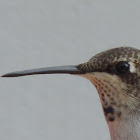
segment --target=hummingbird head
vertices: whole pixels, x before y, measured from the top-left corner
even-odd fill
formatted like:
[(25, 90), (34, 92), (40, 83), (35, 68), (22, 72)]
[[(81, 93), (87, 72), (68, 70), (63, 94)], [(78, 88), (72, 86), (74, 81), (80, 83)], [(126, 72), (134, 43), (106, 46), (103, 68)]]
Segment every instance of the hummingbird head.
[[(82, 76), (86, 78), (92, 82), (96, 88), (99, 94), (105, 117), (109, 126), (119, 126), (117, 125), (121, 123), (123, 124), (129, 120), (130, 124), (134, 117), (139, 116), (140, 108), (139, 103), (140, 105), (140, 50), (130, 47), (119, 47), (121, 48), (116, 48), (105, 51), (94, 56), (86, 63), (81, 64), (74, 66), (68, 66), (52, 67), (36, 69), (21, 71), (14, 72), (1, 76), (4, 77), (15, 77), (28, 75), (39, 74), (65, 73)], [(121, 133), (118, 128), (118, 130), (117, 131)], [(122, 137), (124, 134), (123, 132)], [(128, 137), (127, 133), (126, 136)]]
[(84, 72), (83, 77), (84, 77), (88, 79), (93, 83), (97, 90), (99, 94), (106, 119), (108, 123), (112, 123), (116, 120), (119, 120), (117, 122), (121, 120), (127, 120), (129, 116), (130, 118), (137, 114), (138, 113), (140, 109), (139, 105), (140, 101), (140, 92), (139, 94), (140, 88), (140, 51), (137, 49), (130, 47), (119, 47), (121, 48), (116, 48), (105, 51), (94, 56), (86, 63), (78, 65), (77, 67), (80, 71)]

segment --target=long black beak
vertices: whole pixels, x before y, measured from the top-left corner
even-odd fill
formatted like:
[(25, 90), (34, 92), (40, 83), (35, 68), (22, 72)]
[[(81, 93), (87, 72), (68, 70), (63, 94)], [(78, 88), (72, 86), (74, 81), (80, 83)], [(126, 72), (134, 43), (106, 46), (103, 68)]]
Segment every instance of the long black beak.
[(28, 70), (20, 71), (12, 72), (4, 75), (1, 77), (16, 77), (29, 75), (42, 74), (55, 74), (59, 73), (64, 74), (83, 74), (83, 72), (78, 69), (77, 66), (73, 66), (70, 65), (66, 66), (60, 66), (52, 67), (40, 68)]

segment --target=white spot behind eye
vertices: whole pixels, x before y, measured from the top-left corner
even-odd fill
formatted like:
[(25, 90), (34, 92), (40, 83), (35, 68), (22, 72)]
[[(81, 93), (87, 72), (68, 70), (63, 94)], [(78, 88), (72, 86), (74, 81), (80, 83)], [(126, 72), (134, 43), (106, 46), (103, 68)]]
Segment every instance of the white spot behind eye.
[(130, 71), (131, 73), (135, 73), (136, 71), (136, 67), (135, 69), (134, 63), (130, 62), (129, 61), (130, 67)]

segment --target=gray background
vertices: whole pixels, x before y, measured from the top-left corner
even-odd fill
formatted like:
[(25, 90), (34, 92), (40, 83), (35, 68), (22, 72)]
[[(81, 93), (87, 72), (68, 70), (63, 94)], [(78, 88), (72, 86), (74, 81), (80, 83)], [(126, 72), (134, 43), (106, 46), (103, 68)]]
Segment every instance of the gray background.
[[(0, 0), (0, 75), (13, 71), (33, 68), (69, 64), (78, 64), (86, 61), (95, 54), (107, 49), (125, 45), (140, 48), (140, 0), (54, 0)], [(110, 138), (108, 128), (103, 115), (97, 92), (92, 84), (87, 80), (81, 77), (68, 75), (40, 75), (36, 76), (33, 76), (17, 78), (0, 78), (0, 140), (109, 140)]]

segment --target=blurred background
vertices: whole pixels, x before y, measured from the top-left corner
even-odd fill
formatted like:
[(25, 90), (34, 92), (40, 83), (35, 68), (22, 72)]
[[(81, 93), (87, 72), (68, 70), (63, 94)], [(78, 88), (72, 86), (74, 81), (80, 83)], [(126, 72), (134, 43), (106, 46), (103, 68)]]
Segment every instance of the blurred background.
[[(122, 46), (132, 46), (140, 49), (140, 0), (118, 0), (116, 1), (108, 0), (41, 0), (0, 0), (0, 75), (13, 71), (35, 68), (51, 66), (78, 64), (88, 61), (92, 56), (107, 49)], [(110, 140), (109, 132), (102, 110), (97, 92), (93, 85), (87, 80), (81, 77), (69, 75), (35, 75), (37, 76), (32, 76), (16, 78), (0, 78), (0, 139), (3, 140), (82, 140)]]

